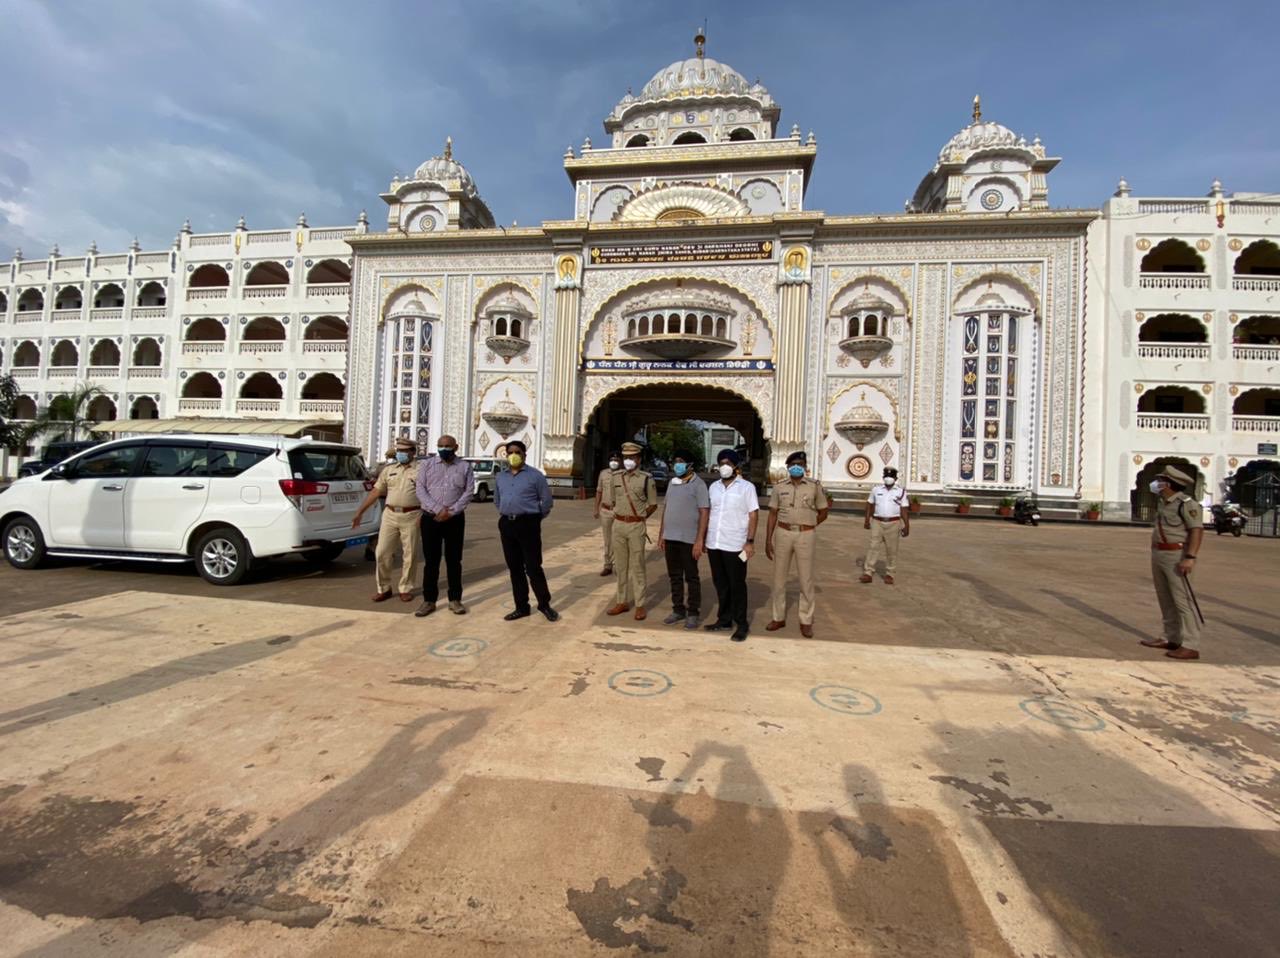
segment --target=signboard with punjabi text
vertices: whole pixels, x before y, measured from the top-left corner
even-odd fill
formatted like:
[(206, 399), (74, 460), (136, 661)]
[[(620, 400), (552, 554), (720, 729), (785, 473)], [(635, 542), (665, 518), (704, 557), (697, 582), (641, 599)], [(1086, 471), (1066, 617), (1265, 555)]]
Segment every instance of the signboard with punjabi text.
[(767, 261), (772, 259), (775, 247), (772, 240), (726, 240), (694, 243), (670, 242), (620, 246), (591, 246), (589, 252), (591, 265), (622, 265), (655, 263)]

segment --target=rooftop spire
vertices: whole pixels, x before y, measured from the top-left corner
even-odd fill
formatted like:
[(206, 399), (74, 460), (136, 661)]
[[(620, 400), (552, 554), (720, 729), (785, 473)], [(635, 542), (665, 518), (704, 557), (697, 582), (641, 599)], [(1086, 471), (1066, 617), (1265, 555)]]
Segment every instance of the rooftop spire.
[(443, 157), (446, 160), (452, 160), (452, 137), (447, 135)]
[(696, 30), (694, 39), (696, 50), (696, 55), (698, 59), (703, 59), (705, 55), (706, 29), (705, 24)]
[(981, 121), (981, 106), (980, 95), (975, 95), (973, 101), (972, 119), (975, 124)]

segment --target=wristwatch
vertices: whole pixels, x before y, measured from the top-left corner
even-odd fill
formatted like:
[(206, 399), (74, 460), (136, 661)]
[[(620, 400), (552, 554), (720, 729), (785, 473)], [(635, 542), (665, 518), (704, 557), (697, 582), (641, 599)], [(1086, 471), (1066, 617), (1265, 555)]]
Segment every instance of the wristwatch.
[(749, 544), (754, 544), (754, 538), (749, 538), (745, 541)]

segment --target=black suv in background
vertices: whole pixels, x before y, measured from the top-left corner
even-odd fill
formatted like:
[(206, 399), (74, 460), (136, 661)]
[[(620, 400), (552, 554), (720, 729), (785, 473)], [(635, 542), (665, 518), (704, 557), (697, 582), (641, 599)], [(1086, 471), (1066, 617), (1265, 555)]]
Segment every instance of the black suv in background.
[(76, 454), (100, 444), (103, 440), (92, 440), (76, 441), (60, 440), (49, 443), (42, 451), (41, 457), (24, 463), (18, 468), (17, 477), (21, 478), (41, 473)]

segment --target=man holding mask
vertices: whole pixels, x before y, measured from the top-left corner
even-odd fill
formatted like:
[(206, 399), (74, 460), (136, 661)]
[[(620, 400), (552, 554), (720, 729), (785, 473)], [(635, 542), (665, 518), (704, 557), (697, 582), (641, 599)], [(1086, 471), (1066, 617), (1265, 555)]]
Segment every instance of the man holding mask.
[(734, 449), (724, 449), (717, 457), (719, 477), (709, 488), (710, 513), (706, 538), (706, 549), (719, 602), (717, 619), (704, 627), (709, 631), (733, 630), (732, 641), (745, 641), (748, 635), (747, 606), (747, 562), (754, 554), (754, 540), (758, 519), (759, 503), (754, 485), (738, 474), (739, 456)]
[(498, 474), (495, 485), (494, 504), (500, 516), (498, 525), (504, 556), (510, 575), (515, 609), (503, 617), (507, 622), (530, 616), (529, 594), (531, 586), (538, 603), (537, 608), (550, 621), (555, 622), (561, 617), (551, 606), (551, 597), (542, 565), (541, 523), (553, 507), (552, 493), (545, 476), (538, 470), (526, 465), (526, 445), (517, 439), (506, 443), (508, 469)]
[(617, 574), (616, 603), (606, 611), (609, 616), (619, 615), (629, 610), (634, 601), (636, 620), (644, 620), (647, 615), (644, 605), (647, 582), (645, 563), (645, 547), (647, 539), (647, 519), (657, 508), (656, 485), (649, 474), (638, 469), (642, 448), (633, 441), (622, 444), (622, 471), (611, 476), (605, 496), (613, 506), (614, 522), (612, 535), (613, 553)]
[(885, 584), (893, 585), (900, 539), (909, 536), (909, 510), (904, 510), (903, 505), (906, 500), (905, 489), (897, 484), (898, 470), (892, 467), (885, 467), (882, 483), (873, 487), (868, 497), (863, 528), (872, 530), (860, 582), (872, 583), (876, 564), (882, 550), (885, 556), (885, 573), (883, 577)]
[(672, 612), (663, 621), (669, 625), (683, 621), (685, 629), (696, 629), (699, 620), (701, 604), (701, 587), (698, 564), (703, 551), (709, 519), (710, 505), (707, 484), (694, 471), (692, 457), (686, 453), (676, 453), (673, 458), (674, 477), (670, 480), (665, 497), (657, 547), (664, 552), (671, 586)]
[(457, 458), (457, 441), (452, 436), (442, 435), (437, 442), (437, 455), (423, 460), (419, 468), (416, 483), (416, 493), (422, 508), (421, 535), (425, 563), (421, 606), (414, 614), (419, 617), (428, 616), (437, 609), (439, 569), (443, 550), (448, 586), (447, 596), (450, 611), (459, 615), (467, 612), (462, 602), (462, 557), (465, 529), (465, 510), (472, 498), (474, 489), (474, 475), (471, 463)]
[(372, 489), (353, 515), (352, 528), (358, 528), (364, 513), (380, 498), (384, 499), (383, 510), (375, 555), (376, 567), (375, 575), (377, 591), (372, 598), (375, 603), (391, 599), (395, 553), (398, 549), (402, 555), (402, 567), (398, 586), (400, 599), (405, 602), (411, 601), (420, 546), (419, 504), (415, 488), (417, 468), (413, 461), (416, 445), (411, 439), (401, 438), (395, 442), (395, 462), (382, 469)]
[(609, 454), (608, 466), (598, 476), (595, 499), (594, 518), (600, 520), (604, 543), (603, 548), (603, 567), (600, 575), (604, 578), (613, 573), (612, 531), (614, 523), (613, 502), (608, 497), (613, 477), (622, 471), (621, 453), (615, 450)]

